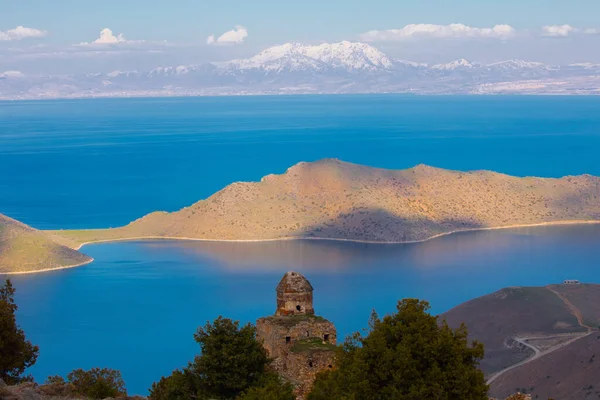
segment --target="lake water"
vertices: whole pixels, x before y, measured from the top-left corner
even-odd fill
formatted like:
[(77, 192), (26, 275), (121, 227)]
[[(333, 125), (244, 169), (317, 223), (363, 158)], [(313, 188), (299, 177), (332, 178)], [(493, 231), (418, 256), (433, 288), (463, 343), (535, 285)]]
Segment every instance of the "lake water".
[[(159, 99), (123, 99), (0, 103), (0, 212), (42, 229), (118, 226), (154, 210), (175, 210), (192, 203), (237, 180), (257, 180), (269, 173), (280, 173), (294, 163), (328, 157), (380, 167), (405, 168), (420, 163), (461, 170), (488, 169), (516, 175), (557, 176), (586, 173), (600, 175), (600, 97), (424, 97), (376, 95)], [(31, 371), (38, 380), (77, 368), (110, 367), (122, 370), (130, 392), (144, 394), (152, 382), (190, 360), (198, 349), (192, 337), (196, 327), (220, 314), (246, 322), (275, 311), (275, 286), (284, 272), (293, 268), (306, 274), (315, 288), (315, 310), (337, 324), (340, 338), (365, 326), (372, 307), (381, 313), (392, 312), (398, 298), (415, 297), (429, 300), (436, 314), (466, 300), (511, 285), (543, 285), (569, 278), (600, 283), (600, 226), (577, 226), (463, 233), (417, 244), (375, 245), (319, 241), (272, 242), (266, 243), (137, 242), (89, 245), (82, 250), (97, 260), (86, 267), (40, 274), (13, 277), (18, 291), (19, 321), (33, 342), (41, 346), (40, 359)]]

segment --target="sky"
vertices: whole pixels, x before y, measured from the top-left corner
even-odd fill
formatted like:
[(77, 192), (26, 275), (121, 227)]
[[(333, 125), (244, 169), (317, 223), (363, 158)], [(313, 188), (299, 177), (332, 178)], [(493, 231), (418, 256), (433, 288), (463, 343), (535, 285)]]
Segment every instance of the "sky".
[(345, 40), (367, 42), (395, 58), (431, 63), (447, 62), (460, 57), (483, 63), (515, 58), (559, 64), (582, 62), (600, 62), (600, 0), (319, 0), (288, 1), (282, 0), (230, 0), (216, 1), (194, 0), (95, 0), (0, 0), (0, 72), (8, 70), (51, 73), (106, 72), (115, 69), (149, 70), (155, 67), (218, 61), (250, 56), (270, 46), (287, 42), (315, 44)]

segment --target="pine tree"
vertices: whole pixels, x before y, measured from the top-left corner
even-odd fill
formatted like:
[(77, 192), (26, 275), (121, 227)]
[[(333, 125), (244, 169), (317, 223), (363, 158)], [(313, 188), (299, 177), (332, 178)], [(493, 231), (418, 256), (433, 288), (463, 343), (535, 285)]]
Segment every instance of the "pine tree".
[(13, 384), (17, 384), (23, 381), (33, 380), (30, 376), (23, 377), (22, 374), (35, 363), (38, 355), (39, 347), (33, 345), (26, 338), (24, 333), (17, 324), (15, 314), (18, 308), (14, 300), (15, 290), (10, 280), (6, 280), (5, 284), (0, 287), (0, 378), (9, 385)]

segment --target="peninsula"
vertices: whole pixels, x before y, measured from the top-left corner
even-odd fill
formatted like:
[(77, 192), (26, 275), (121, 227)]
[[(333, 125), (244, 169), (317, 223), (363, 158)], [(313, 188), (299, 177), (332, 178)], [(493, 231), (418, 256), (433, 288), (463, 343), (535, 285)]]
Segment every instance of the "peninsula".
[(55, 242), (44, 232), (37, 230), (6, 216), (0, 214), (0, 274), (27, 273), (84, 265), (92, 261), (91, 258), (73, 249)]
[(48, 232), (59, 242), (77, 249), (84, 243), (148, 238), (230, 241), (279, 240), (286, 239), (328, 239), (388, 243), (421, 241), (458, 231), (566, 223), (587, 223), (600, 221), (600, 178), (586, 175), (557, 179), (528, 177), (521, 178), (488, 171), (458, 172), (421, 165), (405, 170), (388, 170), (353, 164), (334, 159), (326, 159), (314, 162), (296, 164), (280, 175), (267, 175), (259, 182), (240, 182), (231, 184), (208, 198), (176, 212), (154, 212), (119, 228), (92, 230), (65, 230)]

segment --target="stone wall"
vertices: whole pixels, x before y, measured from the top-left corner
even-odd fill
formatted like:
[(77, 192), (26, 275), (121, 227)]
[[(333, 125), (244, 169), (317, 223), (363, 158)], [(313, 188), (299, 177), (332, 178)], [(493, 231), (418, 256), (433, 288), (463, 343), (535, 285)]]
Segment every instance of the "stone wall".
[(326, 344), (335, 345), (337, 340), (335, 325), (324, 318), (306, 315), (307, 316), (267, 317), (257, 320), (256, 327), (259, 339), (263, 340), (264, 346), (272, 358), (282, 357), (288, 354), (291, 348), (300, 341), (305, 339), (316, 338), (320, 339)]
[(261, 340), (270, 357), (273, 358), (273, 366), (277, 372), (295, 386), (298, 399), (303, 399), (311, 389), (317, 373), (334, 367), (337, 336), (335, 326), (329, 321), (321, 317), (310, 315), (292, 315), (288, 316), (274, 316), (261, 318), (257, 321), (256, 326), (258, 339)]
[(301, 293), (284, 293), (278, 294), (277, 301), (277, 308), (276, 315), (281, 316), (303, 314), (314, 314), (313, 301), (313, 294), (309, 292), (305, 292)]
[(298, 352), (291, 352), (285, 357), (279, 360), (275, 364), (278, 373), (286, 379), (293, 383), (296, 389), (295, 391), (299, 399), (303, 399), (310, 391), (316, 377), (316, 374), (324, 370), (332, 369), (334, 365), (335, 352), (327, 350), (320, 351), (315, 349), (314, 351)]

